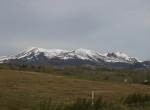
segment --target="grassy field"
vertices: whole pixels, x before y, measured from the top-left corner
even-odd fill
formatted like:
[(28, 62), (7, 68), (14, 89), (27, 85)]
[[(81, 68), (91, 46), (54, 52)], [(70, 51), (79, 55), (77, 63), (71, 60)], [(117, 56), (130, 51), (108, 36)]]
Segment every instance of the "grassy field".
[(75, 99), (80, 98), (91, 98), (91, 91), (95, 91), (95, 97), (97, 97), (102, 96), (104, 100), (108, 101), (109, 102), (118, 102), (122, 99), (121, 98), (133, 93), (146, 93), (150, 94), (150, 86), (146, 85), (138, 84), (133, 84), (121, 82), (120, 83), (111, 81), (103, 80), (93, 80), (85, 79), (78, 77), (67, 76), (62, 74), (45, 73), (35, 72), (20, 71), (10, 70), (0, 70), (0, 110), (4, 110), (8, 108), (13, 108), (15, 109), (16, 107), (21, 108), (30, 108), (39, 104), (40, 104), (40, 102), (45, 100), (52, 99), (54, 103), (63, 103), (67, 104), (73, 102)]

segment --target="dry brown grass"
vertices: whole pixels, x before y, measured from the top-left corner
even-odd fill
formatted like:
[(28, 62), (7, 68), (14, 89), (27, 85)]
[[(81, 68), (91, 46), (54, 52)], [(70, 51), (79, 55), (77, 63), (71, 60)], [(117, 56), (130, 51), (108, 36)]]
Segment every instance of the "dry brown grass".
[(90, 98), (91, 91), (94, 90), (95, 92), (96, 97), (100, 96), (104, 97), (105, 100), (111, 101), (115, 101), (120, 100), (120, 98), (132, 93), (150, 93), (150, 86), (143, 85), (137, 84), (113, 83), (105, 81), (106, 82), (85, 80), (71, 77), (67, 77), (60, 75), (55, 75), (43, 73), (29, 72), (18, 71), (8, 70), (0, 70), (0, 106), (3, 107), (7, 106), (13, 107), (14, 105), (27, 107), (30, 106), (37, 104), (42, 100), (44, 100), (50, 98), (54, 101), (57, 102), (69, 103), (78, 98)]

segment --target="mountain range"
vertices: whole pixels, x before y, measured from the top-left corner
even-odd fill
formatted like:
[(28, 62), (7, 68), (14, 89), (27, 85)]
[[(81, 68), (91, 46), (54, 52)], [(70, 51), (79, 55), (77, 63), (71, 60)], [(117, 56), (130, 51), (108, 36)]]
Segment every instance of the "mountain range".
[(0, 57), (0, 63), (11, 64), (20, 65), (24, 64), (25, 65), (39, 65), (43, 66), (44, 65), (63, 66), (74, 66), (87, 65), (104, 67), (113, 68), (150, 68), (150, 61), (141, 61), (136, 58), (130, 56), (124, 53), (120, 52), (114, 52), (102, 54), (96, 51), (84, 49), (82, 48), (74, 50), (70, 50), (52, 49), (46, 49), (34, 47), (33, 47), (13, 56), (8, 57), (4, 56)]

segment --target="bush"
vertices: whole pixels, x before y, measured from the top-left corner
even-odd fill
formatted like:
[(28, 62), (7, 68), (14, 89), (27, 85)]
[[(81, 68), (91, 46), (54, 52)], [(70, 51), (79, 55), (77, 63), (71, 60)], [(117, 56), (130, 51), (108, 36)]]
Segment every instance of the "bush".
[(127, 96), (124, 101), (124, 104), (133, 105), (138, 105), (149, 104), (150, 102), (150, 95), (146, 94), (132, 94), (128, 96)]
[(65, 110), (90, 110), (91, 108), (91, 104), (90, 100), (84, 99), (78, 99), (77, 101), (72, 104), (65, 107)]
[(72, 104), (73, 105), (66, 106), (64, 110), (101, 110), (106, 107), (106, 103), (104, 102), (103, 102), (102, 98), (100, 98), (96, 99), (93, 103), (93, 105), (91, 101), (92, 100), (86, 99), (79, 99)]
[(146, 85), (150, 85), (150, 80), (145, 80), (142, 84)]
[(53, 104), (51, 101), (52, 100), (49, 100), (45, 101), (38, 105), (34, 108), (32, 109), (35, 110), (101, 110), (105, 108), (106, 108), (106, 103), (103, 102), (102, 98), (99, 98), (95, 100), (93, 104), (92, 103), (90, 99), (77, 99), (74, 103), (66, 105)]

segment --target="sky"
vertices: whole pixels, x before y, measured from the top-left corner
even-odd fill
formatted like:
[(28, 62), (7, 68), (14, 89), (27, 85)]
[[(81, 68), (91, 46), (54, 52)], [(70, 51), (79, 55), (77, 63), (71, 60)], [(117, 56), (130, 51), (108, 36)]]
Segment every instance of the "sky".
[(109, 52), (118, 51), (126, 53), (130, 56), (136, 57), (142, 60), (150, 60), (150, 0), (0, 0), (0, 56), (6, 56), (11, 54), (15, 54), (25, 49), (32, 47), (38, 47), (52, 49), (71, 49), (84, 48), (94, 50), (103, 53)]

